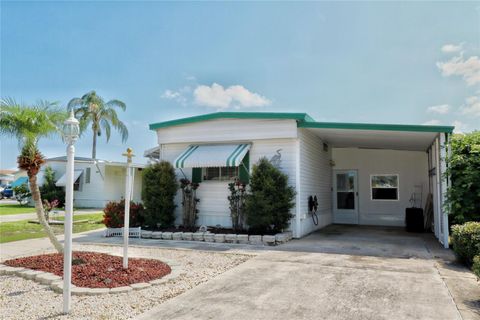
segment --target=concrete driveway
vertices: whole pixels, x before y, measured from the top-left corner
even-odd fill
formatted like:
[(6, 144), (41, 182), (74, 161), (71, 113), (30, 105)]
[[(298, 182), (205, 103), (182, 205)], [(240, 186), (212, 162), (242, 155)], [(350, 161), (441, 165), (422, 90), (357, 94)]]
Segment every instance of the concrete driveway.
[(140, 319), (377, 319), (480, 319), (480, 288), (471, 272), (453, 262), (451, 251), (442, 249), (430, 235), (418, 235), (408, 234), (398, 229), (363, 227), (331, 226), (300, 240), (296, 240), (268, 251), (258, 251), (258, 255), (245, 263), (165, 303), (141, 316)]

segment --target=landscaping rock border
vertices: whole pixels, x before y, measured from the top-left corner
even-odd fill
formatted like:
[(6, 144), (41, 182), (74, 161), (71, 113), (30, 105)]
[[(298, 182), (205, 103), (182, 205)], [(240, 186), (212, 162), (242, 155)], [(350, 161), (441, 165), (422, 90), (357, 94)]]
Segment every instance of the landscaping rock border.
[(285, 243), (289, 241), (293, 238), (291, 231), (284, 232), (273, 235), (256, 235), (234, 234), (217, 234), (209, 232), (194, 232), (196, 233), (188, 232), (168, 232), (141, 230), (141, 239), (156, 239), (182, 241), (200, 241), (214, 243), (232, 243), (241, 244), (262, 245), (273, 246)]
[[(170, 266), (171, 272), (164, 277), (143, 283), (137, 283), (126, 286), (111, 288), (95, 288), (79, 287), (72, 285), (71, 295), (83, 296), (87, 295), (90, 296), (106, 294), (110, 294), (125, 293), (134, 290), (142, 290), (154, 286), (164, 284), (177, 278), (181, 275), (179, 264), (175, 263), (175, 262), (162, 259), (162, 261)], [(20, 267), (11, 267), (0, 263), (0, 275), (13, 275), (37, 282), (37, 283), (49, 286), (55, 293), (63, 293), (63, 278), (51, 273), (31, 269)]]

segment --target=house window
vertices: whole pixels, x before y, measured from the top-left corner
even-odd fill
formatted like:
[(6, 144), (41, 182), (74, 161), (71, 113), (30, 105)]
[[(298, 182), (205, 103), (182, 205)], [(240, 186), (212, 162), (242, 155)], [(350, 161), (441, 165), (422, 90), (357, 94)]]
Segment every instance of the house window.
[(80, 186), (80, 181), (81, 177), (80, 175), (74, 183), (73, 187), (74, 191), (81, 191)]
[(399, 194), (398, 190), (399, 182), (399, 178), (398, 174), (376, 174), (370, 176), (371, 184), (371, 200), (399, 200)]
[(238, 178), (238, 167), (212, 167), (210, 168), (203, 168), (203, 180), (206, 181), (227, 181), (234, 180), (237, 176)]
[(91, 168), (86, 168), (85, 173), (85, 183), (87, 183), (85, 184), (90, 183), (91, 173)]

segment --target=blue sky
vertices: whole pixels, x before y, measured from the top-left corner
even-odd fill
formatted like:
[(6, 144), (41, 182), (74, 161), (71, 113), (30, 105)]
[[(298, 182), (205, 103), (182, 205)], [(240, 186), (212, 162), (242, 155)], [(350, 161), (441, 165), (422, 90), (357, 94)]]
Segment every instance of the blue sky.
[[(125, 145), (115, 136), (108, 144), (102, 138), (97, 149), (97, 157), (112, 160), (122, 160), (121, 154), (127, 146), (132, 146), (138, 155), (136, 160), (142, 162), (143, 151), (156, 145), (155, 134), (147, 129), (149, 123), (216, 111), (279, 111), (306, 112), (319, 121), (431, 124), (455, 124), (462, 132), (480, 128), (480, 10), (477, 2), (438, 3), (324, 2), (313, 3), (249, 2), (239, 3), (191, 2), (1, 2), (1, 97), (11, 97), (29, 103), (42, 99), (59, 102), (64, 106), (71, 99), (94, 89), (106, 99), (117, 98), (127, 103), (127, 111), (119, 113), (130, 129), (130, 138)], [(14, 168), (18, 142), (1, 137), (0, 168)], [(43, 140), (40, 147), (46, 156), (64, 155), (64, 147), (59, 140)], [(87, 134), (77, 144), (77, 155), (90, 156), (91, 135)]]

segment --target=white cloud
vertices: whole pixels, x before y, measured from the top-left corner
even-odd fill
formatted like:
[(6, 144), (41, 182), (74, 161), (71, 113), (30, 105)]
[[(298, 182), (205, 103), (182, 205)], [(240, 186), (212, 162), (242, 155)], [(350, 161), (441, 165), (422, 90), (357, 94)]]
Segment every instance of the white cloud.
[(183, 105), (186, 105), (189, 99), (185, 96), (190, 93), (191, 89), (190, 87), (186, 86), (176, 91), (168, 89), (164, 91), (164, 92), (161, 96), (161, 98), (175, 101)]
[(165, 99), (176, 99), (180, 97), (180, 93), (175, 91), (173, 91), (169, 89), (165, 90), (161, 97)]
[(451, 124), (455, 127), (454, 129), (454, 133), (463, 133), (467, 131), (468, 131), (468, 125), (467, 125), (462, 122), (458, 120), (456, 120)]
[(443, 46), (442, 45), (441, 51), (445, 53), (454, 53), (462, 51), (464, 43), (461, 43), (457, 45), (451, 44), (447, 44)]
[(440, 123), (440, 120), (434, 119), (427, 121), (422, 124), (425, 125), (440, 125), (441, 121)]
[(225, 109), (233, 107), (238, 109), (252, 107), (263, 107), (271, 104), (271, 101), (265, 97), (251, 91), (240, 85), (236, 85), (226, 88), (214, 82), (211, 86), (201, 85), (197, 86), (193, 93), (194, 95), (195, 102), (200, 105), (220, 109)]
[(439, 105), (431, 106), (427, 108), (427, 112), (432, 113), (443, 114), (447, 114), (450, 110), (450, 106), (447, 104), (442, 104), (444, 105)]
[(461, 108), (461, 113), (469, 116), (480, 117), (480, 96), (472, 96), (465, 99), (465, 106), (464, 104)]
[(470, 86), (480, 83), (480, 60), (478, 56), (472, 56), (467, 59), (464, 58), (462, 54), (458, 56), (452, 57), (449, 61), (445, 62), (438, 62), (437, 66), (441, 71), (443, 76), (450, 76), (454, 75), (458, 76), (462, 76), (466, 83)]

